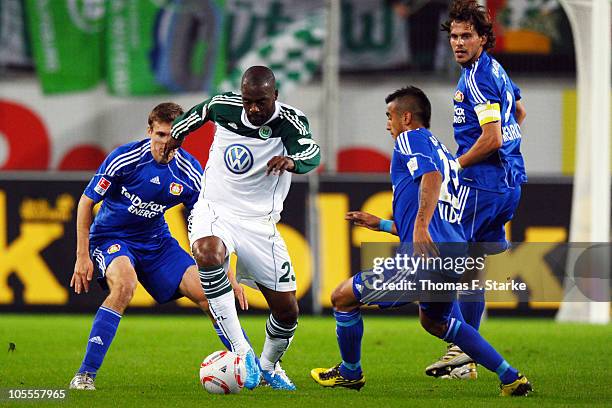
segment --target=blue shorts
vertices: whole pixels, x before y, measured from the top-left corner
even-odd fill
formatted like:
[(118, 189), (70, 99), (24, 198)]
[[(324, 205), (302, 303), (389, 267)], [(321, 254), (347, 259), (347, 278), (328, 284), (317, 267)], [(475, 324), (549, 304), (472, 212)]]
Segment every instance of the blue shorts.
[(99, 274), (97, 280), (104, 289), (109, 289), (105, 277), (106, 269), (114, 259), (120, 256), (128, 257), (136, 272), (139, 281), (151, 296), (160, 304), (182, 297), (178, 290), (180, 283), (185, 272), (190, 266), (195, 265), (194, 259), (184, 250), (173, 237), (165, 237), (161, 238), (152, 238), (146, 241), (123, 239), (113, 239), (107, 238), (90, 240), (90, 254)]
[[(353, 276), (352, 281), (353, 294), (360, 303), (367, 305), (375, 305), (382, 309), (400, 307), (413, 302), (418, 302), (420, 308), (430, 319), (442, 322), (448, 321), (453, 305), (453, 301), (456, 297), (456, 289), (430, 291), (422, 288), (421, 281), (425, 280), (435, 283), (458, 283), (460, 276), (450, 277), (434, 271), (426, 271), (422, 270), (412, 273), (408, 270), (393, 271), (387, 270), (382, 273), (377, 273), (372, 270), (360, 272)], [(384, 289), (384, 283), (395, 284), (396, 289)], [(411, 288), (410, 283), (414, 284)]]
[(498, 193), (466, 186), (460, 186), (459, 195), (468, 194), (461, 215), (461, 221), (467, 242), (485, 243), (483, 251), (488, 254), (494, 254), (503, 252), (510, 246), (506, 239), (505, 224), (512, 219), (520, 200), (521, 192), (520, 186), (503, 193)]

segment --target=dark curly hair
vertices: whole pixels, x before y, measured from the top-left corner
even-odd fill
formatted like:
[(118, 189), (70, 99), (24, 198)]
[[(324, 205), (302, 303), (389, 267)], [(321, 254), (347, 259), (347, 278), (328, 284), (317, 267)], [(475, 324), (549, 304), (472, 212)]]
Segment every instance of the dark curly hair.
[(449, 10), (449, 19), (442, 24), (442, 31), (447, 31), (450, 35), (451, 27), (451, 23), (456, 21), (470, 23), (475, 29), (479, 36), (486, 36), (487, 40), (483, 48), (486, 50), (493, 48), (495, 45), (496, 38), (493, 30), (493, 26), (487, 9), (479, 4), (476, 0), (454, 0)]

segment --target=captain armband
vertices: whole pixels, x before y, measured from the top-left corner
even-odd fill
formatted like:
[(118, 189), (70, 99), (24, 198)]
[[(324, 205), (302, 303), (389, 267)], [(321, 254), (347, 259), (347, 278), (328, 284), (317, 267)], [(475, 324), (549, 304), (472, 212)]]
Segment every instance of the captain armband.
[(477, 115), (481, 126), (485, 124), (501, 120), (500, 106), (499, 103), (492, 103), (488, 102), (485, 104), (476, 105), (474, 109)]

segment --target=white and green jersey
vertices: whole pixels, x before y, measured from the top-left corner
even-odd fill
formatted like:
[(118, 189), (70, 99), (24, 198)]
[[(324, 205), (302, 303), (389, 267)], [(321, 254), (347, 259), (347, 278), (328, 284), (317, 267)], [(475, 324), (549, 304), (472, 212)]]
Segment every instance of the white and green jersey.
[(311, 136), (307, 118), (301, 111), (283, 103), (276, 102), (275, 112), (269, 120), (261, 126), (256, 126), (250, 123), (243, 108), (241, 96), (233, 93), (225, 93), (213, 97), (193, 107), (174, 121), (172, 128), (172, 137), (181, 140), (208, 121), (214, 122), (216, 126), (215, 134), (202, 180), (202, 188), (200, 198), (213, 204), (216, 210), (228, 211), (233, 215), (243, 218), (258, 218), (278, 221), (291, 183), (291, 173), (285, 172), (281, 175), (266, 175), (267, 163), (273, 156), (286, 156), (292, 158), (295, 164), (294, 173), (304, 174), (318, 166), (320, 159), (320, 149)]

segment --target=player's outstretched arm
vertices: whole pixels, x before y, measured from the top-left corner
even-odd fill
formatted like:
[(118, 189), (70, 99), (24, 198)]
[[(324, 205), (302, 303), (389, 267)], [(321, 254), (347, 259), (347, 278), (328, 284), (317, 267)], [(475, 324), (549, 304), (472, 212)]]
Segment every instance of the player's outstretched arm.
[[(389, 220), (384, 220), (372, 214), (366, 212), (358, 211), (349, 211), (345, 216), (345, 220), (352, 222), (354, 225), (366, 228), (375, 231), (383, 231), (388, 232), (393, 235), (398, 235), (396, 227), (394, 222)], [(381, 223), (386, 222), (392, 223), (388, 229), (381, 229)]]
[(416, 216), (413, 233), (413, 242), (415, 254), (429, 256), (438, 256), (439, 252), (436, 245), (433, 241), (429, 232), (428, 228), (438, 202), (442, 180), (442, 174), (438, 171), (433, 171), (424, 174), (421, 178), (419, 197), (419, 208)]
[(170, 153), (180, 147), (183, 141), (188, 134), (196, 130), (206, 123), (209, 119), (208, 105), (212, 99), (211, 98), (193, 107), (173, 121), (171, 132), (171, 137), (164, 149), (164, 157), (167, 158)]
[(89, 288), (89, 284), (93, 276), (93, 264), (89, 254), (89, 232), (93, 217), (93, 213), (94, 201), (85, 195), (82, 195), (77, 208), (76, 227), (77, 243), (76, 260), (73, 275), (70, 283), (70, 287), (74, 287), (75, 292), (79, 294), (83, 291), (88, 292)]
[(482, 133), (473, 146), (464, 154), (457, 159), (459, 165), (463, 168), (468, 167), (482, 161), (498, 150), (502, 146), (503, 138), (502, 140), (501, 121), (496, 121), (481, 125)]

